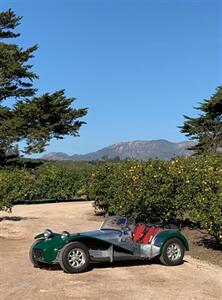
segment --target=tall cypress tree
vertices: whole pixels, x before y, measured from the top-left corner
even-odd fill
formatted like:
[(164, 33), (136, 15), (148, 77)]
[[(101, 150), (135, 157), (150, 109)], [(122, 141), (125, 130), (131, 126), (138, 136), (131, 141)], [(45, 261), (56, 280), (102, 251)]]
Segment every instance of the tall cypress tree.
[(190, 150), (194, 150), (194, 154), (215, 154), (222, 151), (222, 86), (219, 86), (216, 91), (214, 95), (208, 100), (206, 100), (197, 107), (196, 109), (200, 110), (201, 112), (200, 116), (195, 118), (184, 116), (186, 120), (181, 128), (181, 132), (186, 134), (189, 138), (197, 141), (197, 144), (190, 148)]
[[(33, 85), (34, 80), (39, 77), (32, 70), (32, 65), (28, 62), (33, 56), (38, 47), (37, 45), (24, 49), (13, 43), (6, 43), (5, 40), (10, 39), (10, 42), (21, 34), (13, 32), (19, 24), (22, 18), (15, 15), (16, 14), (11, 9), (0, 13), (0, 164), (2, 164), (8, 159), (18, 153), (18, 142), (25, 141), (25, 145), (23, 152), (28, 154), (33, 153), (42, 152), (52, 138), (62, 139), (66, 135), (78, 136), (81, 125), (86, 123), (78, 119), (87, 114), (87, 108), (73, 109), (73, 103), (76, 98), (66, 98), (64, 90), (57, 91), (51, 94), (47, 93), (39, 97), (36, 96), (37, 90)], [(7, 105), (7, 100), (14, 101), (12, 106)]]

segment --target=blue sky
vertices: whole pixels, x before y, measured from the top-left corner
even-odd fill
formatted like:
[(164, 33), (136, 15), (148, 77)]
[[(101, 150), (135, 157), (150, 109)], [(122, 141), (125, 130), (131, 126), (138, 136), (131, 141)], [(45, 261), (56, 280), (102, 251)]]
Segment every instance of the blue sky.
[(34, 66), (33, 70), (38, 73), (40, 78), (36, 83), (40, 94), (64, 88), (67, 96), (77, 97), (74, 107), (89, 107), (89, 112), (85, 119), (88, 124), (81, 128), (79, 138), (66, 137), (63, 141), (52, 141), (46, 149), (47, 152), (60, 151), (70, 154), (91, 152), (108, 145), (122, 141), (161, 139), (167, 139), (171, 141), (179, 141), (187, 139), (179, 131), (177, 127), (183, 123), (183, 114), (196, 115), (196, 111), (192, 108), (199, 102), (210, 97), (222, 80), (221, 67), (221, 22), (222, 14), (219, 0), (201, 1), (170, 0), (166, 1), (123, 1), (119, 0), (81, 1), (40, 1), (19, 1), (1, 0), (0, 9), (5, 10), (10, 7), (19, 15), (24, 17), (18, 30), (23, 34), (16, 41), (23, 47), (27, 47), (37, 43), (39, 48), (33, 61)]

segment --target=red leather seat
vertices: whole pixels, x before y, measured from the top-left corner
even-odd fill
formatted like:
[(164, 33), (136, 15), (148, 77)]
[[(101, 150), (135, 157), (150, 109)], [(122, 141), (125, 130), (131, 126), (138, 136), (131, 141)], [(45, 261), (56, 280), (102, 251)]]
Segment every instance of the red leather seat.
[(136, 227), (134, 231), (133, 241), (137, 242), (142, 236), (146, 227), (145, 225), (140, 225), (136, 226)]
[(153, 226), (149, 228), (147, 232), (143, 238), (141, 242), (144, 244), (148, 244), (151, 243), (151, 242), (153, 238), (154, 237), (161, 231), (161, 227), (160, 226), (158, 227)]

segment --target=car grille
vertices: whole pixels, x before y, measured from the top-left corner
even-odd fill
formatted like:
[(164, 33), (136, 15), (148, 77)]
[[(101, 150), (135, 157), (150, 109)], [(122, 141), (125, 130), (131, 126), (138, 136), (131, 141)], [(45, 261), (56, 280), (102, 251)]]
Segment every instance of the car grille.
[(44, 253), (42, 249), (34, 248), (33, 251), (34, 257), (38, 259), (44, 260)]

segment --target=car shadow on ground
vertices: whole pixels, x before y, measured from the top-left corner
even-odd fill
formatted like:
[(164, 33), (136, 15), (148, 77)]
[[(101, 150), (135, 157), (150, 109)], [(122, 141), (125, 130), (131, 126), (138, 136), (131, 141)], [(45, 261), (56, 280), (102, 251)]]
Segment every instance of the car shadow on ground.
[[(108, 262), (98, 263), (91, 264), (91, 269), (113, 268), (130, 267), (146, 265), (157, 265), (164, 266), (160, 261), (158, 258), (155, 258), (151, 260), (133, 260), (121, 261), (117, 261), (112, 263)], [(183, 260), (182, 264), (184, 263), (188, 263), (188, 261), (184, 260)]]
[[(159, 259), (154, 259), (150, 260), (133, 260), (121, 261), (117, 261), (112, 263), (108, 262), (92, 263), (90, 264), (88, 268), (84, 273), (89, 272), (94, 270), (92, 269), (108, 269), (126, 267), (130, 267), (150, 265), (159, 265), (164, 267), (168, 267), (169, 266), (165, 266), (160, 263)], [(52, 265), (41, 268), (48, 271), (62, 271), (62, 269), (59, 264), (55, 264), (57, 265)], [(186, 260), (183, 260), (182, 264), (186, 263), (190, 263)], [(173, 266), (176, 267), (178, 266)]]

